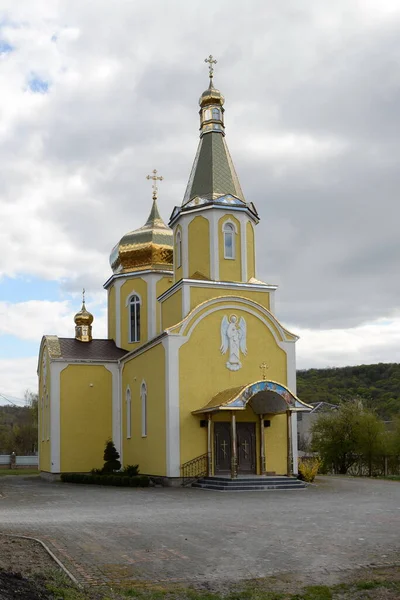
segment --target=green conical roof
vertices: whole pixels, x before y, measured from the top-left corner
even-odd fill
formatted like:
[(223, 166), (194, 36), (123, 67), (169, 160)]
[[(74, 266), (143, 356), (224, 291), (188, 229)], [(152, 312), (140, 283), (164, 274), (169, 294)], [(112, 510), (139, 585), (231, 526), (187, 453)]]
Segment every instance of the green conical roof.
[(245, 200), (224, 136), (221, 132), (208, 132), (201, 137), (182, 205), (184, 206), (195, 198), (199, 198), (207, 200), (218, 200), (218, 198), (229, 195), (235, 196), (245, 204)]

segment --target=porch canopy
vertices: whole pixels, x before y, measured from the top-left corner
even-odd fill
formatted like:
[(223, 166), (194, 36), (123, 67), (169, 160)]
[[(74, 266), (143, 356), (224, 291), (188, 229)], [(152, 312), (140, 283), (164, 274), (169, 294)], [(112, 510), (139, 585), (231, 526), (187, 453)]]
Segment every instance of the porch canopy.
[(245, 410), (249, 403), (253, 410), (258, 415), (286, 413), (287, 411), (294, 412), (307, 412), (311, 411), (313, 407), (303, 402), (286, 387), (279, 383), (268, 380), (263, 380), (257, 382), (221, 391), (205, 406), (192, 412), (192, 414), (199, 414), (212, 413), (225, 410), (232, 411), (238, 411)]
[(244, 411), (248, 404), (259, 417), (260, 437), (260, 453), (261, 475), (264, 475), (267, 471), (265, 452), (264, 431), (264, 416), (271, 414), (286, 414), (287, 424), (287, 473), (289, 477), (293, 472), (297, 473), (297, 422), (292, 420), (291, 415), (298, 412), (311, 412), (312, 407), (303, 402), (284, 385), (270, 380), (263, 380), (249, 384), (224, 390), (219, 393), (206, 405), (192, 412), (195, 415), (207, 415), (208, 423), (208, 475), (212, 474), (212, 436), (211, 423), (213, 413), (221, 411), (229, 411), (231, 424), (231, 477), (236, 479), (238, 462), (237, 457), (237, 450), (236, 411)]

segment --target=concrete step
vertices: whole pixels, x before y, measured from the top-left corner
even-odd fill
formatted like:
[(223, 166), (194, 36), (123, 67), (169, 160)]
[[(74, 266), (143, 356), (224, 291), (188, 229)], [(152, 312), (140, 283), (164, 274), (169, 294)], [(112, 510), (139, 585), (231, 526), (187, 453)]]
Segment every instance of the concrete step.
[(230, 486), (225, 486), (217, 484), (202, 484), (196, 482), (192, 484), (192, 487), (212, 491), (234, 492), (257, 491), (270, 491), (279, 490), (283, 491), (290, 490), (302, 490), (306, 489), (306, 486), (302, 484), (298, 485), (289, 484), (285, 485), (278, 485), (280, 484), (273, 485), (251, 486), (238, 486), (234, 487)]
[(220, 477), (204, 477), (193, 483), (192, 487), (211, 490), (222, 491), (251, 491), (282, 490), (306, 489), (306, 484), (298, 479), (290, 477), (278, 477), (241, 478), (235, 479)]

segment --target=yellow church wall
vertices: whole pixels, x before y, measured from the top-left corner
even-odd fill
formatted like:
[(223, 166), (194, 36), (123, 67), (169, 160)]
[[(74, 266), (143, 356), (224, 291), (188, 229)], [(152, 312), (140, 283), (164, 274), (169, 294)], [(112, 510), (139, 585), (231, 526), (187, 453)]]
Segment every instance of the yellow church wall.
[[(240, 221), (230, 214), (226, 214), (219, 220), (218, 225), (219, 255), (219, 279), (222, 281), (241, 281), (241, 241), (240, 228), (241, 226)], [(237, 231), (235, 234), (235, 259), (228, 259), (224, 258), (224, 243), (223, 226), (226, 221), (231, 221), (236, 225)]]
[(253, 226), (249, 220), (246, 225), (246, 233), (247, 255), (247, 275), (248, 279), (255, 277), (255, 247), (254, 230)]
[(207, 219), (202, 216), (196, 216), (190, 223), (188, 227), (189, 253), (188, 252), (189, 262), (189, 277), (193, 277), (193, 274), (200, 273), (210, 279), (210, 245), (209, 222)]
[[(121, 329), (121, 347), (129, 351), (133, 351), (147, 341), (148, 337), (147, 296), (147, 282), (143, 279), (138, 277), (129, 279), (121, 286), (120, 299)], [(129, 304), (127, 307), (127, 299), (134, 293), (138, 294), (141, 299), (140, 326), (140, 341), (135, 343), (129, 342), (129, 326), (130, 313)]]
[(280, 475), (287, 473), (287, 418), (286, 414), (278, 414), (276, 415), (265, 415), (265, 419), (269, 419), (271, 423), (270, 427), (265, 428), (265, 445), (266, 467), (267, 472), (274, 472)]
[(219, 297), (223, 295), (235, 295), (252, 300), (269, 310), (270, 306), (270, 299), (268, 291), (264, 292), (248, 289), (239, 290), (233, 287), (231, 288), (223, 287), (225, 289), (208, 287), (200, 287), (190, 286), (190, 308), (192, 309), (204, 302), (215, 297)]
[[(178, 267), (174, 262), (174, 278), (175, 282), (176, 282), (183, 278), (183, 271), (182, 256), (181, 257), (181, 265)], [(177, 243), (176, 241), (177, 237), (177, 233), (180, 232), (182, 237), (182, 230), (180, 226), (177, 226), (175, 231), (174, 234), (174, 255), (176, 258), (177, 254), (177, 249), (176, 251)], [(188, 249), (184, 248), (183, 239), (182, 241), (181, 247), (182, 251), (182, 254)]]
[(176, 324), (181, 321), (182, 317), (182, 290), (178, 289), (168, 298), (162, 302), (161, 310), (162, 312), (162, 330), (163, 330)]
[[(220, 391), (261, 380), (260, 363), (266, 361), (268, 365), (268, 379), (287, 385), (287, 363), (286, 354), (277, 344), (271, 331), (255, 316), (243, 310), (239, 302), (230, 302), (234, 308), (218, 307), (215, 311), (202, 319), (194, 329), (188, 341), (182, 345), (179, 352), (180, 368), (180, 388), (181, 464), (205, 452), (205, 432), (199, 425), (199, 418), (190, 413), (204, 406)], [(226, 366), (228, 355), (222, 355), (220, 351), (220, 329), (223, 316), (233, 314), (245, 318), (247, 326), (247, 355), (242, 357), (242, 368), (237, 371), (230, 371)], [(206, 368), (192, 368), (194, 364), (198, 366), (204, 364)]]
[(115, 288), (113, 284), (108, 290), (108, 338), (111, 339), (116, 340), (116, 297)]
[[(38, 436), (39, 458), (39, 470), (50, 472), (51, 459), (50, 444), (50, 394), (51, 388), (50, 361), (47, 349), (45, 348), (41, 357), (40, 366), (39, 391), (38, 422)], [(44, 382), (43, 371), (43, 356), (45, 357), (46, 365), (46, 379)], [(46, 388), (49, 399), (46, 407), (46, 395), (44, 391)]]
[(99, 468), (103, 466), (103, 454), (106, 440), (112, 437), (112, 374), (103, 365), (69, 365), (60, 374), (60, 421), (62, 425), (61, 430), (60, 448), (61, 460), (61, 472), (88, 472), (93, 468)]
[[(133, 464), (139, 464), (140, 472), (144, 474), (166, 476), (166, 436), (165, 393), (165, 354), (164, 347), (160, 343), (128, 361), (124, 364), (122, 376), (122, 405), (123, 441), (123, 455), (124, 465)], [(147, 436), (142, 438), (142, 412), (141, 385), (144, 380), (147, 388)], [(126, 392), (128, 384), (131, 391), (131, 438), (127, 440), (127, 415)]]
[[(170, 288), (174, 280), (170, 276), (166, 276), (159, 280), (156, 284), (156, 296), (157, 298)], [(157, 301), (156, 314), (156, 332), (157, 334), (162, 331), (161, 318), (161, 303)]]

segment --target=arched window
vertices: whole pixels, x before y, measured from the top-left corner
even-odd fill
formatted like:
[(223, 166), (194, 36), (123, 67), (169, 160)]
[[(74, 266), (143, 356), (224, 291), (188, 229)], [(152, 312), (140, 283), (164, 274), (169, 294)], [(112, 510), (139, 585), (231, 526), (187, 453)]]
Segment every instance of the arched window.
[(226, 222), (223, 227), (224, 241), (224, 259), (235, 259), (235, 229), (232, 223)]
[(217, 108), (213, 108), (212, 111), (212, 118), (215, 120), (220, 120), (220, 110)]
[(131, 438), (131, 392), (129, 387), (128, 385), (126, 392), (126, 436), (127, 438)]
[(129, 319), (130, 329), (130, 342), (140, 342), (140, 306), (141, 302), (139, 297), (135, 294), (130, 297), (129, 301), (130, 321)]
[(142, 421), (142, 437), (146, 437), (147, 435), (147, 387), (145, 382), (142, 382), (141, 387), (140, 396), (141, 394), (141, 401)]
[(176, 235), (176, 266), (177, 268), (181, 267), (182, 263), (182, 240), (181, 231), (178, 230), (177, 234)]

